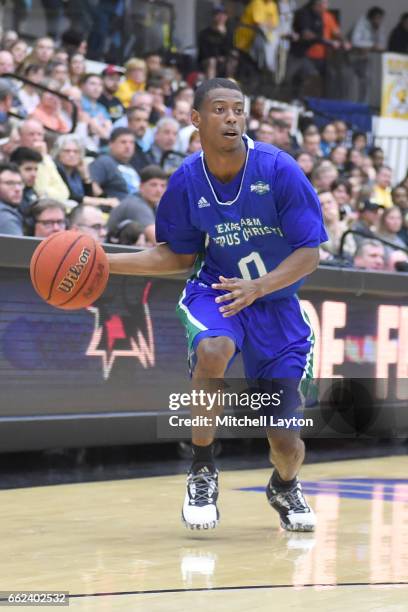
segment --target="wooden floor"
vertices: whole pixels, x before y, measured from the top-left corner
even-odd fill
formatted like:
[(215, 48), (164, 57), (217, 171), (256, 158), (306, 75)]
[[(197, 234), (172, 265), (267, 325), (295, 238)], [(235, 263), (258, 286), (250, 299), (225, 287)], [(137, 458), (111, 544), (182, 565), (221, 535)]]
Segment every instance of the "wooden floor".
[[(304, 467), (301, 474), (307, 496), (318, 514), (318, 528), (315, 534), (290, 534), (280, 530), (276, 514), (267, 504), (263, 489), (271, 472), (263, 470), (225, 472), (220, 475), (221, 526), (210, 532), (190, 532), (181, 525), (180, 514), (185, 478), (180, 476), (69, 485), (0, 491), (0, 590), (63, 590), (71, 592), (70, 610), (92, 611), (229, 611), (298, 610), (407, 612), (408, 602), (408, 456), (309, 465)], [(39, 609), (30, 605), (21, 609)]]

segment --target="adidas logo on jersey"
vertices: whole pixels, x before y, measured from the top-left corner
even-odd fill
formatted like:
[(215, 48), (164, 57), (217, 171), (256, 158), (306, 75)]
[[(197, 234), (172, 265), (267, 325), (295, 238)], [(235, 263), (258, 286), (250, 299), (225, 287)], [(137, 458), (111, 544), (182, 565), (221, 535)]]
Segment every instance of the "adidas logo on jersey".
[(201, 197), (198, 202), (198, 208), (209, 207), (210, 205), (210, 203), (203, 197)]

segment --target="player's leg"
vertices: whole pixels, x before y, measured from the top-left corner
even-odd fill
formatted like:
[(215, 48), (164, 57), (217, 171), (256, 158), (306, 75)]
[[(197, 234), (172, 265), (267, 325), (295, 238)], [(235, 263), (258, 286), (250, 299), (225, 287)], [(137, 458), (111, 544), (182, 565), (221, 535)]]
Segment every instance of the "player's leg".
[[(243, 348), (243, 356), (247, 374), (250, 378), (262, 380), (262, 390), (268, 390), (269, 380), (271, 390), (275, 392), (278, 386), (285, 392), (281, 396), (281, 404), (272, 414), (275, 418), (298, 419), (302, 416), (302, 397), (300, 386), (302, 379), (312, 376), (312, 362), (314, 339), (313, 332), (297, 298), (290, 298), (276, 303), (272, 302), (258, 305), (251, 314), (250, 330)], [(303, 496), (301, 485), (297, 477), (305, 455), (304, 443), (300, 438), (299, 430), (295, 422), (291, 426), (277, 427), (267, 427), (267, 435), (271, 451), (270, 456), (275, 469), (266, 488), (266, 495), (271, 506), (279, 513), (282, 527), (290, 531), (314, 531), (316, 520), (314, 513)], [(267, 339), (257, 333), (256, 329), (269, 329), (270, 333)]]
[[(188, 283), (179, 304), (178, 313), (186, 329), (189, 347), (189, 360), (192, 377), (193, 389), (203, 390), (207, 393), (216, 393), (227, 368), (241, 344), (243, 333), (239, 318), (223, 319), (214, 298), (219, 294), (210, 288)], [(192, 428), (192, 446), (193, 456), (187, 479), (186, 495), (182, 511), (182, 519), (186, 526), (192, 529), (206, 529), (213, 528), (218, 524), (219, 514), (216, 503), (218, 496), (218, 472), (215, 465), (213, 446), (216, 428), (215, 416), (221, 413), (223, 407), (215, 403), (210, 411), (207, 405), (192, 406), (192, 416), (205, 416), (209, 418), (210, 425)]]

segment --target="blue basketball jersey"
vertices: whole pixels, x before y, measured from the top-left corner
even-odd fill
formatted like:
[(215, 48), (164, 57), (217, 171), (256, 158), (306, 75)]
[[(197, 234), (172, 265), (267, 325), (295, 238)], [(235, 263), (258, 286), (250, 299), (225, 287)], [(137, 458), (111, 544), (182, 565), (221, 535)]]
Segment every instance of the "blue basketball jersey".
[[(156, 220), (156, 238), (158, 242), (166, 242), (174, 252), (182, 254), (203, 253), (201, 266), (197, 273), (198, 281), (208, 285), (219, 281), (219, 276), (255, 279), (273, 270), (296, 249), (303, 247), (316, 247), (328, 239), (324, 228), (319, 200), (312, 186), (298, 165), (288, 154), (273, 146), (253, 141), (245, 136), (247, 155), (243, 170), (228, 184), (221, 184), (207, 169), (203, 153), (192, 154), (171, 177), (168, 187), (159, 204)], [(293, 295), (301, 285), (301, 281), (265, 296), (263, 300), (278, 299)]]

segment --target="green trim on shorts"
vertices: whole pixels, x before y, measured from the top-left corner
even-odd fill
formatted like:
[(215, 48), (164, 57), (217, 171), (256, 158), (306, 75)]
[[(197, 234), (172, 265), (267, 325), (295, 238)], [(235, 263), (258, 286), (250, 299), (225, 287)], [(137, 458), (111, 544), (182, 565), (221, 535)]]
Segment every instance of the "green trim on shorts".
[(193, 343), (196, 336), (203, 331), (205, 331), (209, 328), (206, 327), (192, 315), (186, 306), (182, 302), (185, 297), (186, 293), (186, 289), (184, 289), (176, 308), (176, 312), (184, 327), (185, 328), (188, 345), (188, 354), (190, 355), (192, 351)]

